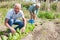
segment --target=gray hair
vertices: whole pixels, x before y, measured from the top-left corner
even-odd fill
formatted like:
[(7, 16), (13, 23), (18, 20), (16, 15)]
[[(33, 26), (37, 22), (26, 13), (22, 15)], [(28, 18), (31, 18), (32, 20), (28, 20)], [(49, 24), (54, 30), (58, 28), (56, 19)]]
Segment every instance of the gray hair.
[(17, 6), (20, 8), (21, 8), (21, 4), (17, 3), (15, 3), (14, 7)]

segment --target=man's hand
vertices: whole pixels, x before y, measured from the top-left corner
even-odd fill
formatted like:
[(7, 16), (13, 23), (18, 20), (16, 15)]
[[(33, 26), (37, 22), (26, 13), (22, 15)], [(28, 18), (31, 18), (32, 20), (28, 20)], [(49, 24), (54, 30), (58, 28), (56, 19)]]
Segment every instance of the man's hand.
[(10, 29), (13, 34), (16, 33), (15, 29), (11, 27), (10, 28)]
[(16, 32), (14, 28), (11, 27), (8, 23), (9, 19), (7, 17), (5, 20), (5, 25), (10, 29), (12, 33), (15, 33)]
[(24, 26), (21, 30), (22, 33), (25, 32), (25, 28)]

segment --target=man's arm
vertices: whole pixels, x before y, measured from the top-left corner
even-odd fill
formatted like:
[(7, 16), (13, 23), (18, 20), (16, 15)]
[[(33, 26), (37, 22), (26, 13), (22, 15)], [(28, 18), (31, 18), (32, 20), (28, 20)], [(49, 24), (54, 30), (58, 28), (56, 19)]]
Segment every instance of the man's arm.
[(21, 30), (21, 32), (24, 32), (26, 27), (26, 21), (23, 11), (21, 11), (21, 14), (22, 20), (24, 24), (24, 26)]
[(24, 18), (22, 18), (24, 25), (24, 26), (21, 30), (21, 32), (25, 32), (26, 26), (26, 19)]
[(23, 17), (24, 27), (26, 27), (26, 19), (24, 18)]
[(36, 10), (36, 14), (38, 14), (38, 10)]
[(11, 27), (8, 23), (9, 19), (7, 17), (5, 20), (5, 25), (10, 29), (12, 33), (15, 33), (16, 32), (14, 28)]
[(23, 19), (24, 26), (21, 30), (21, 32), (24, 32), (26, 28), (26, 19), (25, 18), (21, 18)]

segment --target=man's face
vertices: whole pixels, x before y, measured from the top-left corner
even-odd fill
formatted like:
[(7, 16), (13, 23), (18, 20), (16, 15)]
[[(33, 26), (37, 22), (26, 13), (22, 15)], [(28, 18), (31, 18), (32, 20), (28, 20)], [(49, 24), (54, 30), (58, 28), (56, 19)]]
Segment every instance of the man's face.
[(15, 6), (14, 9), (14, 10), (17, 14), (21, 8), (17, 6)]

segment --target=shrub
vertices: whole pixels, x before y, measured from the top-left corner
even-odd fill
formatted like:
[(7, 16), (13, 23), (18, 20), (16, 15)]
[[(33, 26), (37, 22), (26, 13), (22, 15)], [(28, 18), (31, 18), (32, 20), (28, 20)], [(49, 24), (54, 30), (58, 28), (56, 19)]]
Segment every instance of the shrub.
[(54, 13), (50, 12), (45, 12), (45, 17), (48, 19), (54, 19), (54, 15), (55, 17)]
[(39, 10), (38, 17), (41, 18), (45, 18), (45, 15), (44, 17), (45, 13), (46, 12), (40, 11)]
[(0, 8), (12, 8), (14, 4), (14, 2), (10, 1), (12, 2), (4, 2), (0, 3)]
[(56, 18), (55, 17), (54, 13), (52, 12), (44, 11), (46, 12), (41, 11), (38, 13), (38, 17), (41, 18), (52, 19)]
[(41, 10), (45, 10), (46, 4), (44, 1), (43, 3), (41, 3), (40, 11)]
[(53, 2), (51, 5), (51, 9), (56, 11), (57, 7), (57, 2)]
[(60, 18), (60, 12), (59, 14), (55, 14), (56, 18)]
[(26, 9), (30, 8), (28, 7), (34, 3), (28, 2), (30, 3), (22, 3), (22, 6), (26, 8)]

